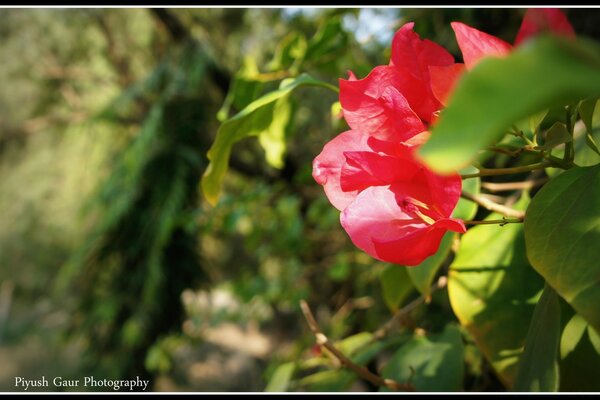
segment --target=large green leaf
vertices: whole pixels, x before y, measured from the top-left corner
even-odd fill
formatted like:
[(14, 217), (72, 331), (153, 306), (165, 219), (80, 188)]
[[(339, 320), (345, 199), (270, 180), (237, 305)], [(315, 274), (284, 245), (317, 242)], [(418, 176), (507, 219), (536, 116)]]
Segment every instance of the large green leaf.
[(488, 58), (481, 61), (476, 67), (461, 78), (447, 108), (442, 113), (429, 141), (419, 150), (426, 163), (439, 172), (451, 172), (469, 164), (479, 151), (501, 137), (506, 129), (517, 121), (551, 106), (600, 94), (600, 48), (596, 43), (581, 39), (575, 40), (553, 37), (541, 37), (519, 47), (505, 58)]
[(429, 296), (432, 283), (439, 269), (443, 264), (451, 250), (453, 243), (457, 236), (457, 234), (453, 232), (447, 232), (442, 239), (440, 245), (436, 254), (428, 258), (416, 267), (408, 267), (406, 270), (415, 287), (425, 296)]
[(421, 336), (416, 335), (396, 351), (390, 360), (382, 370), (381, 375), (385, 378), (389, 378), (401, 383), (411, 382), (417, 391), (435, 392), (440, 391), (459, 391), (462, 387), (464, 368), (464, 347), (461, 335), (457, 325), (448, 324), (441, 335)]
[(557, 391), (559, 387), (558, 349), (561, 333), (561, 323), (559, 302), (555, 291), (550, 286), (546, 285), (534, 311), (525, 344), (524, 350), (519, 361), (518, 371), (513, 390), (518, 391)]
[(546, 184), (536, 195), (528, 208), (525, 220), (525, 234), (528, 257), (532, 265), (561, 296), (574, 307), (577, 312), (587, 320), (590, 325), (600, 332), (600, 265), (600, 194), (600, 165), (591, 167), (575, 168), (564, 172)]
[(266, 94), (251, 103), (233, 117), (227, 120), (220, 126), (215, 140), (207, 154), (210, 162), (202, 178), (202, 189), (207, 200), (214, 205), (218, 200), (222, 181), (227, 171), (232, 146), (237, 142), (245, 138), (258, 135), (270, 129), (273, 123), (281, 124), (280, 120), (275, 117), (276, 102), (292, 92), (296, 88), (304, 86), (316, 86), (325, 87), (337, 91), (334, 86), (315, 79), (303, 73), (298, 78), (283, 80), (279, 89)]
[[(517, 362), (526, 337), (529, 324), (538, 296), (543, 287), (543, 281), (529, 265), (526, 258), (522, 224), (509, 224), (501, 227), (497, 225), (481, 225), (470, 229), (462, 238), (460, 247), (449, 271), (448, 291), (452, 308), (462, 325), (466, 327), (473, 337), (482, 353), (489, 360), (501, 379), (508, 387), (512, 386)], [(524, 209), (528, 202), (528, 197), (523, 197), (514, 208)], [(500, 215), (493, 213), (487, 219), (500, 219)]]

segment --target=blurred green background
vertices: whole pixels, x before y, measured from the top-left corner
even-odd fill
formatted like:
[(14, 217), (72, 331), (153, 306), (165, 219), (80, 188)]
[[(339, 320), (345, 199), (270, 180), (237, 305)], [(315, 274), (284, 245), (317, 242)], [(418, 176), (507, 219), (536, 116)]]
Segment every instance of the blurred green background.
[[(339, 224), (339, 215), (311, 176), (311, 162), (325, 143), (345, 128), (330, 108), (337, 99), (335, 93), (305, 87), (293, 95), (293, 116), (286, 128), (287, 151), (282, 169), (271, 167), (257, 141), (250, 138), (235, 146), (223, 194), (216, 208), (207, 204), (199, 190), (200, 178), (207, 164), (206, 153), (220, 124), (216, 113), (231, 116), (245, 105), (244, 99), (225, 99), (241, 67), (264, 75), (264, 84), (247, 83), (249, 92), (256, 93), (275, 87), (269, 73), (296, 68), (293, 43), (300, 36), (323, 44), (318, 55), (302, 63), (300, 70), (334, 85), (351, 70), (363, 78), (374, 65), (387, 63), (392, 34), (406, 21), (416, 21), (416, 31), (460, 56), (449, 22), (457, 20), (513, 42), (524, 9), (329, 9), (292, 8), (282, 9), (0, 9), (0, 242), (0, 391), (15, 391), (15, 376), (79, 379), (84, 376), (113, 379), (150, 378), (153, 391), (377, 390), (344, 370), (322, 370), (315, 356), (319, 355), (299, 308), (299, 300), (306, 299), (332, 340), (377, 330), (398, 306), (418, 296), (413, 288), (390, 295), (384, 284), (396, 272), (356, 250)], [(465, 332), (461, 332), (465, 345), (465, 371), (460, 390), (505, 390)], [(412, 315), (406, 326), (436, 333), (455, 319), (444, 290)], [(566, 11), (578, 34), (600, 38), (599, 15), (579, 8)], [(382, 347), (367, 362), (375, 370), (392, 354)], [(294, 380), (279, 366), (295, 361)]]

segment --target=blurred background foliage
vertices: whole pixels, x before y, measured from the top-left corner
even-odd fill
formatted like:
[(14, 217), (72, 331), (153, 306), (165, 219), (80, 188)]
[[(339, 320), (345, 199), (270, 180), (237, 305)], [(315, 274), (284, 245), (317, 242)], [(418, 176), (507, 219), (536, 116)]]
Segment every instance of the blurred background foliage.
[[(320, 88), (300, 88), (289, 97), (289, 117), (283, 123), (283, 136), (271, 142), (246, 139), (234, 146), (220, 201), (213, 208), (203, 199), (198, 186), (219, 124), (286, 77), (303, 72), (333, 85), (350, 70), (363, 78), (374, 65), (387, 63), (391, 36), (405, 21), (416, 21), (416, 32), (443, 45), (460, 59), (450, 24), (455, 19), (513, 42), (524, 11), (520, 9), (295, 9), (3, 9), (0, 13), (0, 82), (0, 360), (0, 390), (14, 390), (14, 377), (62, 376), (76, 379), (87, 375), (117, 379), (139, 376), (152, 379), (152, 390), (222, 391), (303, 390), (378, 390), (317, 349), (300, 311), (299, 301), (306, 298), (329, 337), (357, 362), (384, 374), (395, 373), (382, 367), (393, 357), (408, 357), (437, 371), (453, 370), (441, 381), (416, 375), (414, 383), (427, 390), (506, 390), (467, 332), (456, 323), (445, 289), (434, 293), (430, 303), (416, 308), (405, 320), (401, 332), (378, 342), (371, 336), (401, 306), (420, 296), (404, 272), (373, 260), (355, 248), (339, 225), (338, 214), (311, 177), (311, 162), (326, 142), (345, 128), (334, 107), (336, 94)], [(600, 38), (597, 14), (574, 8), (566, 12), (578, 33)]]

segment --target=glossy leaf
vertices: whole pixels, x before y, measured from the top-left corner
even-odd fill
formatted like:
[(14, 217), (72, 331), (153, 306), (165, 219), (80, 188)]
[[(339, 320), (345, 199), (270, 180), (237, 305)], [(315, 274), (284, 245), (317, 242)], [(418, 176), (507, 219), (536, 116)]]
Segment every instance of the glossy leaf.
[(428, 166), (439, 172), (451, 172), (469, 164), (479, 151), (500, 138), (508, 127), (517, 121), (559, 103), (600, 95), (600, 51), (597, 44), (581, 39), (577, 41), (554, 37), (540, 37), (522, 45), (506, 57), (483, 59), (476, 67), (461, 78), (447, 108), (442, 113), (429, 141), (419, 151)]
[[(512, 387), (519, 355), (526, 337), (530, 320), (539, 294), (543, 287), (543, 281), (529, 265), (526, 257), (522, 224), (509, 224), (501, 227), (497, 225), (482, 225), (471, 228), (463, 235), (459, 249), (449, 271), (448, 292), (452, 308), (461, 323), (472, 335), (482, 353), (491, 364), (507, 387)], [(525, 196), (515, 205), (516, 209), (525, 209), (529, 199)], [(503, 216), (493, 213), (486, 219), (498, 219)]]
[(558, 298), (555, 291), (547, 284), (535, 308), (527, 336), (523, 353), (520, 358), (517, 374), (513, 390), (522, 392), (557, 391), (559, 386), (558, 352), (561, 331), (560, 320), (560, 308)]
[(268, 163), (275, 168), (281, 169), (284, 165), (284, 156), (286, 149), (286, 129), (291, 117), (292, 107), (288, 94), (277, 100), (274, 105), (272, 120), (270, 125), (258, 135), (259, 141), (265, 152), (265, 156)]
[(203, 176), (201, 184), (204, 195), (211, 204), (215, 205), (218, 200), (222, 181), (227, 171), (232, 145), (245, 138), (258, 135), (266, 130), (270, 129), (274, 116), (275, 104), (278, 100), (291, 93), (294, 89), (304, 86), (316, 86), (325, 87), (337, 91), (334, 86), (315, 79), (305, 74), (303, 74), (296, 78), (282, 81), (279, 89), (266, 94), (251, 103), (233, 117), (225, 121), (220, 127), (214, 142), (207, 154), (210, 163)]
[(600, 240), (600, 165), (592, 167), (573, 168), (560, 174), (542, 187), (529, 206), (525, 220), (525, 235), (528, 257), (532, 265), (561, 296), (600, 333), (600, 312), (598, 306), (600, 302), (600, 248), (598, 244)]
[(550, 127), (547, 131), (545, 137), (545, 141), (543, 145), (536, 147), (539, 149), (545, 150), (549, 150), (561, 144), (569, 142), (573, 140), (573, 138), (566, 128), (565, 124), (557, 122)]
[(587, 322), (578, 314), (574, 314), (573, 316), (566, 325), (561, 336), (560, 347), (560, 354), (561, 358), (565, 358), (574, 350), (584, 334), (588, 326)]
[(419, 392), (442, 392), (457, 391), (461, 389), (464, 371), (464, 347), (461, 335), (457, 325), (448, 324), (441, 335), (421, 336), (416, 335), (401, 347), (397, 351), (382, 370), (381, 375), (385, 378), (393, 379), (401, 383), (411, 382)]
[(580, 103), (578, 108), (579, 114), (586, 128), (586, 142), (589, 147), (600, 156), (600, 150), (592, 134), (593, 130), (593, 119), (595, 108), (597, 103), (597, 99), (588, 99), (581, 102)]

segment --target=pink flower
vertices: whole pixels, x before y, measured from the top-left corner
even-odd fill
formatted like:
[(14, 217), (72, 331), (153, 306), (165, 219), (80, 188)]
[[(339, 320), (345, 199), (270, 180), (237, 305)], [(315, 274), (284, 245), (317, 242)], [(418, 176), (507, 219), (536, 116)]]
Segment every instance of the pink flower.
[(318, 183), (324, 186), (325, 192), (332, 204), (341, 211), (341, 223), (355, 245), (376, 259), (408, 266), (417, 265), (436, 252), (444, 233), (448, 230), (466, 232), (463, 222), (450, 217), (461, 193), (461, 178), (457, 175), (443, 177), (430, 171), (414, 157), (414, 152), (420, 142), (422, 135), (413, 137), (413, 142), (393, 142), (381, 140), (365, 132), (350, 130), (339, 135), (327, 144), (313, 162), (313, 176)]

